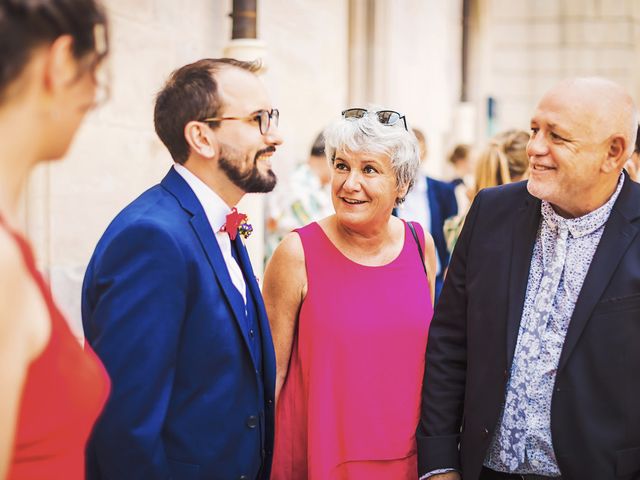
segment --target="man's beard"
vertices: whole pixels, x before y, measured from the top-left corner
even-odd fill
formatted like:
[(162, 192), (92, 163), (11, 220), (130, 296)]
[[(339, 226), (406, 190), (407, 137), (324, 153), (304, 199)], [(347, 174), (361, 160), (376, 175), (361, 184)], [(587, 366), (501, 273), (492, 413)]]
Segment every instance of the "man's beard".
[(233, 183), (247, 193), (264, 193), (272, 191), (276, 184), (277, 180), (275, 173), (270, 169), (264, 174), (260, 172), (257, 165), (257, 161), (260, 156), (267, 153), (275, 152), (275, 147), (271, 146), (257, 152), (254, 157), (253, 164), (248, 170), (243, 171), (241, 167), (244, 162), (241, 155), (239, 155), (237, 150), (227, 147), (220, 152), (219, 165), (221, 169)]

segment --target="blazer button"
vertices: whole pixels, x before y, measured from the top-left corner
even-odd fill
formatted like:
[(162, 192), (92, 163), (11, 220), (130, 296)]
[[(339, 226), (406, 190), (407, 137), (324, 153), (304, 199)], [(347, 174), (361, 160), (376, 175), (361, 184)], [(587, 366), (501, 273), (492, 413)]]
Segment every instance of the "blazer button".
[(249, 334), (249, 336), (253, 339), (255, 335), (255, 333), (253, 329), (250, 329)]
[(267, 405), (270, 406), (274, 405), (273, 404), (273, 400), (269, 398), (267, 401)]
[(257, 427), (258, 423), (258, 417), (253, 415), (248, 417), (246, 423), (249, 428), (253, 429)]
[(246, 475), (241, 475), (239, 478), (239, 480), (247, 480), (250, 478)]
[(489, 436), (489, 430), (486, 428), (484, 428), (482, 432), (482, 437), (483, 439), (487, 439)]

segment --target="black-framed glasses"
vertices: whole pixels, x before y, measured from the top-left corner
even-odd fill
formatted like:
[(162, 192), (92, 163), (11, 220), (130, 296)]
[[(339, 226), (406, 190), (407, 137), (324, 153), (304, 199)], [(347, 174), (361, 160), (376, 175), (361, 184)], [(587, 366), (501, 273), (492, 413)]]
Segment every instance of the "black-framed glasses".
[(382, 125), (394, 125), (402, 119), (404, 127), (408, 132), (407, 122), (405, 116), (398, 112), (390, 110), (369, 111), (369, 110), (362, 108), (350, 108), (341, 112), (344, 119), (358, 119), (363, 117), (368, 114), (374, 114)]
[(272, 109), (271, 111), (265, 110), (260, 110), (246, 117), (211, 117), (200, 120), (202, 122), (208, 123), (226, 120), (257, 121), (261, 135), (267, 135), (272, 124), (277, 127), (279, 123), (279, 109)]

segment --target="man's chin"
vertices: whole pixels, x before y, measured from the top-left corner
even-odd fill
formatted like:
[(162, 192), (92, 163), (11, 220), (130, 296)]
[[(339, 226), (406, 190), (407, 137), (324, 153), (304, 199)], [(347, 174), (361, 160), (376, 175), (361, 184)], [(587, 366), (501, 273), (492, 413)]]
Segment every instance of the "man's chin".
[(535, 197), (541, 200), (545, 200), (548, 195), (547, 189), (537, 181), (533, 180), (530, 177), (527, 182), (527, 189), (530, 194)]
[(275, 174), (271, 169), (265, 174), (261, 174), (259, 182), (255, 182), (247, 187), (246, 193), (267, 193), (272, 191), (275, 187), (277, 183), (277, 178)]

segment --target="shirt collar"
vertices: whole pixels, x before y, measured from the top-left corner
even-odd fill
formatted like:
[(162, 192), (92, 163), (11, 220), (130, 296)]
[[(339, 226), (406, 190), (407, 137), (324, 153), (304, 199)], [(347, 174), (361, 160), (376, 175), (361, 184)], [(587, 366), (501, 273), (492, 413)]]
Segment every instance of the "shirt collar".
[(226, 215), (230, 213), (231, 209), (218, 194), (217, 194), (208, 186), (188, 169), (182, 165), (175, 163), (173, 168), (187, 183), (194, 193), (202, 206), (209, 222), (214, 232), (218, 232), (222, 226), (226, 223)]
[(604, 225), (608, 219), (614, 204), (620, 192), (625, 180), (624, 174), (621, 174), (615, 191), (606, 203), (597, 209), (583, 216), (569, 219), (562, 217), (555, 212), (549, 202), (543, 200), (541, 203), (541, 209), (542, 215), (546, 223), (551, 229), (555, 231), (562, 228), (567, 228), (572, 237), (576, 238), (584, 236), (594, 232)]

